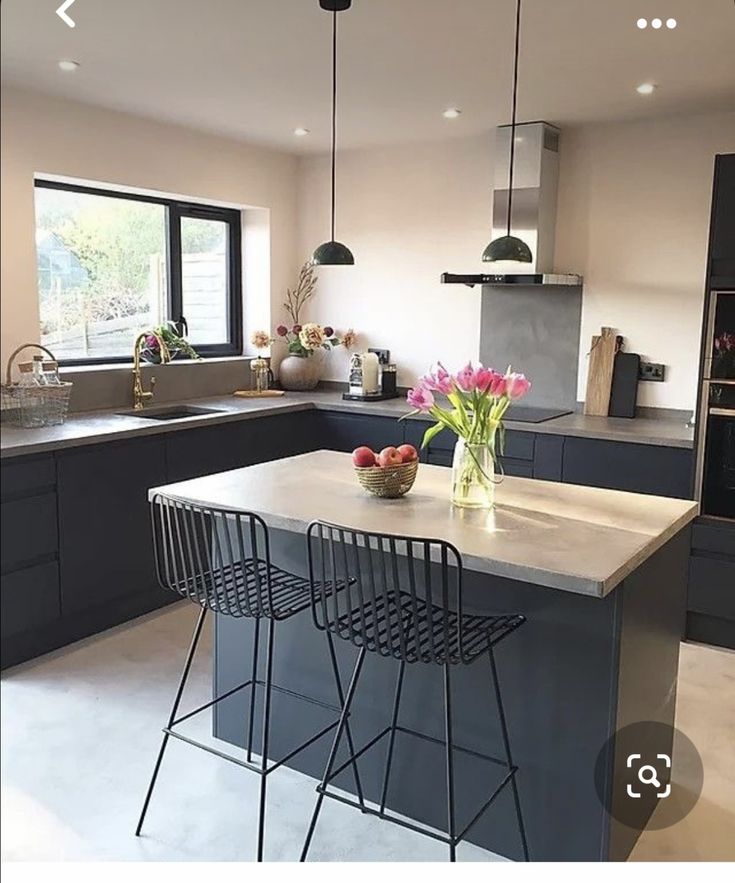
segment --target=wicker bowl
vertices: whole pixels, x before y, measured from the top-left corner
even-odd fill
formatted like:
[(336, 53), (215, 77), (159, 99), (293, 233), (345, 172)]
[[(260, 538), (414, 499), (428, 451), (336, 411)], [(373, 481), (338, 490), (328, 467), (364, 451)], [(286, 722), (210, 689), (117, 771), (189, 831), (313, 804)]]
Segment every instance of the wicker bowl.
[(418, 472), (419, 462), (415, 461), (394, 466), (384, 467), (375, 466), (371, 467), (354, 467), (359, 481), (363, 488), (378, 497), (395, 499), (403, 496), (411, 490)]

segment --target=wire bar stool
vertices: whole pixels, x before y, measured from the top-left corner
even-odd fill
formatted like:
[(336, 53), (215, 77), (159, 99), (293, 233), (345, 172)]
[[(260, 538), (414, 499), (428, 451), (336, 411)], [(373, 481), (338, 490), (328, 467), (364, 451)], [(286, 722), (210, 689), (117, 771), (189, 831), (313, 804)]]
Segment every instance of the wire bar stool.
[[(267, 776), (343, 723), (350, 749), (354, 754), (354, 747), (343, 710), (345, 700), (332, 635), (327, 633), (328, 649), (335, 680), (338, 707), (279, 686), (272, 681), (276, 622), (289, 619), (310, 607), (313, 587), (310, 580), (290, 573), (272, 564), (268, 529), (263, 519), (253, 513), (198, 506), (159, 494), (150, 501), (156, 571), (160, 585), (197, 604), (200, 610), (153, 771), (135, 833), (140, 835), (169, 739), (173, 737), (258, 774), (261, 778), (259, 800), (257, 844), (257, 861), (263, 861)], [(179, 708), (206, 617), (210, 611), (217, 615), (254, 619), (254, 631), (251, 676), (248, 680), (180, 717)], [(239, 692), (250, 688), (246, 740), (246, 760), (241, 760), (178, 731), (177, 726)], [(272, 691), (310, 703), (333, 713), (331, 722), (276, 762), (269, 759)], [(256, 763), (253, 757), (256, 693), (257, 688), (264, 689), (260, 760)], [(258, 677), (261, 619), (267, 620), (267, 642), (264, 680)], [(346, 587), (341, 582), (316, 587), (326, 598), (335, 596)], [(362, 790), (356, 763), (353, 767), (356, 792), (362, 802)]]
[[(305, 862), (325, 796), (448, 844), (450, 861), (456, 861), (456, 849), (507, 785), (511, 785), (524, 860), (530, 859), (510, 743), (494, 651), (495, 646), (526, 622), (523, 615), (477, 615), (464, 613), (462, 597), (463, 564), (459, 551), (446, 541), (361, 531), (317, 520), (308, 527), (307, 538), (313, 621), (317, 628), (353, 644), (359, 652), (342, 707), (342, 712), (321, 782), (317, 787), (316, 802), (300, 858)], [(396, 733), (407, 734), (445, 747), (447, 814), (447, 833), (418, 825), (386, 810)], [(453, 745), (451, 666), (471, 664), (486, 655), (502, 737), (503, 759)], [(368, 652), (399, 660), (390, 723), (356, 752), (349, 736), (349, 758), (335, 769), (335, 762)], [(437, 664), (443, 669), (444, 707), (444, 740), (398, 725), (406, 663)], [(455, 807), (454, 752), (458, 751), (501, 767), (504, 774), (485, 802), (463, 827), (458, 828)], [(356, 766), (358, 759), (387, 736), (388, 742), (378, 805), (365, 802), (360, 791), (357, 800), (329, 788), (329, 784), (351, 764)], [(343, 592), (329, 593), (329, 585), (344, 585)]]

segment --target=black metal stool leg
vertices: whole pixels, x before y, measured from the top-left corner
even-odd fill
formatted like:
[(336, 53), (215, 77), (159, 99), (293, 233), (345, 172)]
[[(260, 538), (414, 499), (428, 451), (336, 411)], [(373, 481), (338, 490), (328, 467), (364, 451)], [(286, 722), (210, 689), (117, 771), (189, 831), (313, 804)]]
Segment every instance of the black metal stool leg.
[(247, 754), (247, 761), (252, 763), (252, 747), (254, 728), (255, 706), (257, 686), (257, 674), (259, 650), (260, 616), (255, 618), (253, 646), (250, 695), (248, 729)]
[(263, 862), (264, 831), (265, 825), (267, 776), (266, 771), (268, 762), (272, 680), (274, 640), (275, 632), (275, 620), (271, 617), (268, 622), (267, 653), (265, 679), (265, 691), (263, 717), (260, 795), (259, 806), (259, 814), (257, 852), (257, 862)]
[(327, 786), (336, 758), (342, 734), (346, 724), (364, 660), (367, 651), (365, 647), (362, 647), (357, 658), (334, 739), (327, 762), (314, 809), (300, 858), (300, 862), (305, 862), (324, 798), (324, 790)]
[[(509, 770), (514, 767), (511, 751), (504, 708), (503, 704), (495, 659), (492, 647), (489, 647), (489, 655), (500, 722), (505, 751)], [(530, 861), (526, 835), (516, 778), (514, 773), (511, 781), (524, 858), (526, 862)]]
[[(170, 729), (176, 717), (200, 637), (207, 612), (207, 608), (202, 608), (199, 615), (193, 634), (170, 715), (168, 721), (167, 728)], [(164, 733), (161, 745), (152, 776), (135, 832), (136, 836), (140, 836), (141, 831), (166, 748), (169, 740), (169, 733)]]
[(453, 744), (452, 732), (451, 699), (450, 664), (447, 660), (444, 664), (444, 694), (445, 718), (446, 766), (447, 794), (447, 801), (448, 835), (452, 842), (449, 847), (450, 851), (450, 862), (456, 862), (456, 846), (454, 839), (456, 835), (455, 826), (454, 783)]
[[(335, 652), (333, 638), (330, 632), (327, 629), (326, 633), (330, 656), (334, 674), (340, 709), (344, 708), (344, 696), (339, 669)], [(352, 765), (355, 782), (356, 791), (359, 803), (364, 809), (364, 798), (356, 760), (353, 760)], [(355, 753), (355, 749), (348, 720), (345, 723), (345, 731), (349, 749), (350, 755), (354, 757)]]
[(390, 733), (381, 792), (380, 809), (381, 815), (384, 811), (386, 802), (389, 783), (389, 779), (392, 762), (395, 739), (403, 681), (405, 670), (405, 660), (401, 660), (396, 681)]

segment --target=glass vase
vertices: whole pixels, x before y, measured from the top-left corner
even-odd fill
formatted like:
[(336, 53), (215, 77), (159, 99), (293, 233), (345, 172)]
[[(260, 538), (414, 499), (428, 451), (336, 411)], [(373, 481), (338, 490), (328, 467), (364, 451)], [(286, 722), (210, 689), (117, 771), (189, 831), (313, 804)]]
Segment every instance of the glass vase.
[(453, 505), (464, 508), (489, 509), (493, 508), (496, 479), (495, 474), (495, 464), (491, 446), (487, 444), (468, 444), (465, 440), (460, 438), (455, 446), (452, 470), (452, 490), (451, 501)]

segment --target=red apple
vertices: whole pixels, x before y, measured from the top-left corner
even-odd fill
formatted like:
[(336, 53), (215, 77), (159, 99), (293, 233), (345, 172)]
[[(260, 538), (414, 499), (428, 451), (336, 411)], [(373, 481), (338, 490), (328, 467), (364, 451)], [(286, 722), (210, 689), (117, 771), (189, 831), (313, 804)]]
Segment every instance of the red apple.
[(361, 446), (354, 450), (352, 455), (353, 463), (356, 467), (364, 468), (367, 467), (372, 467), (376, 465), (376, 455), (368, 446)]
[(384, 467), (389, 467), (399, 465), (403, 462), (402, 457), (397, 448), (393, 446), (390, 446), (383, 449), (378, 456), (377, 461), (379, 466)]
[(403, 444), (397, 448), (398, 452), (401, 456), (403, 463), (409, 463), (418, 460), (419, 455), (415, 447), (410, 444)]

